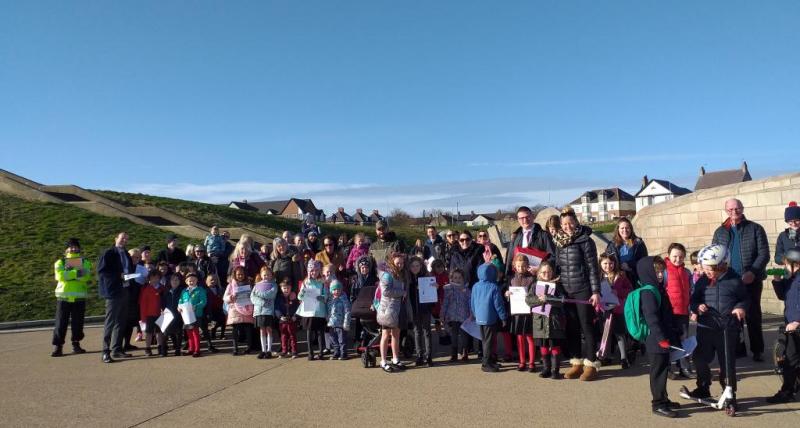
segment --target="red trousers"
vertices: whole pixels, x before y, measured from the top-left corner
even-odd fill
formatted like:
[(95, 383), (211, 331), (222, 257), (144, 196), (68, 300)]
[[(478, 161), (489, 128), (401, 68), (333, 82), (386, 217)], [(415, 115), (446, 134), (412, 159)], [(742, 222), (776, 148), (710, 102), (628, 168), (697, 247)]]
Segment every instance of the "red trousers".
[(526, 342), (527, 344), (528, 356), (529, 360), (529, 364), (532, 368), (535, 363), (535, 350), (534, 339), (532, 335), (516, 335), (517, 344), (519, 359), (519, 364), (521, 365), (525, 364), (525, 356)]
[(188, 345), (188, 352), (193, 354), (200, 353), (200, 342), (199, 329), (196, 327), (186, 330)]
[(297, 343), (296, 334), (297, 326), (295, 322), (279, 322), (279, 328), (281, 340), (281, 352), (284, 353), (291, 351), (291, 353), (297, 353)]

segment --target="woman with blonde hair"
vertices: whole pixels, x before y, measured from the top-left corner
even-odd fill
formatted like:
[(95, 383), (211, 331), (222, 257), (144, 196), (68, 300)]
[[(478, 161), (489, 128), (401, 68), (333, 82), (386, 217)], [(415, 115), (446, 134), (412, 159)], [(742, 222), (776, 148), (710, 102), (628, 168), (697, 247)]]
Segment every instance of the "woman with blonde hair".
[(252, 282), (258, 274), (261, 267), (266, 264), (253, 249), (253, 240), (251, 236), (247, 234), (242, 234), (236, 245), (234, 250), (230, 257), (229, 277), (235, 267), (243, 267), (248, 278)]

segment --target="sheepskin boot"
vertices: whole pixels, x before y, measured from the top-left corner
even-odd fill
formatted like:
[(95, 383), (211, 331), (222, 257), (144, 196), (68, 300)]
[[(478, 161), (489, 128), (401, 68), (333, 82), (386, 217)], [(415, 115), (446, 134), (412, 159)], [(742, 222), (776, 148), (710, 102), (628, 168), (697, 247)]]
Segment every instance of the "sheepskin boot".
[(599, 360), (593, 362), (587, 359), (583, 359), (584, 368), (583, 373), (580, 377), (580, 380), (585, 381), (590, 381), (594, 380), (598, 377), (598, 373), (601, 363)]
[(577, 358), (570, 359), (571, 368), (564, 373), (564, 378), (569, 379), (576, 379), (582, 376), (584, 369), (583, 365), (585, 361)]

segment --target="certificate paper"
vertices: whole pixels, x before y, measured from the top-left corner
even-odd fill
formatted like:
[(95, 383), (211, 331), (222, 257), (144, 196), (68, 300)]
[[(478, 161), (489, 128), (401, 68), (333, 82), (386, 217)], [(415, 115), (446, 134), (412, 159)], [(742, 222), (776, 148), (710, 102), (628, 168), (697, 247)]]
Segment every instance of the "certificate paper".
[(303, 297), (301, 301), (300, 305), (297, 311), (297, 315), (303, 317), (314, 317), (319, 305), (317, 298), (320, 294), (320, 289), (313, 287), (305, 287), (303, 293)]
[(250, 285), (239, 285), (234, 289), (235, 297), (235, 304), (238, 306), (243, 306), (252, 305), (251, 296), (251, 289)]
[(527, 314), (531, 314), (531, 309), (525, 301), (527, 294), (526, 287), (509, 287), (510, 297), (510, 309), (512, 315)]
[(435, 303), (438, 301), (438, 297), (435, 277), (420, 277), (418, 280), (419, 303)]
[(461, 322), (461, 329), (468, 333), (471, 336), (479, 340), (483, 340), (480, 333), (480, 328), (477, 324), (474, 319), (469, 319)]
[(174, 320), (174, 315), (171, 310), (167, 308), (159, 317), (156, 321), (156, 324), (161, 331), (161, 332), (165, 332), (166, 330)]

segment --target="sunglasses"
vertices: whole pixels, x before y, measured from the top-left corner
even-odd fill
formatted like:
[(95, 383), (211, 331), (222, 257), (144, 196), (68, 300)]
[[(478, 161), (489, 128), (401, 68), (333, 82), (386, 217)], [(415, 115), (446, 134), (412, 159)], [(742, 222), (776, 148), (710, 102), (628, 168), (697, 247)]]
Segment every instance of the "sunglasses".
[(480, 234), (476, 236), (480, 237), (478, 238), (484, 238), (488, 236), (484, 234)]

